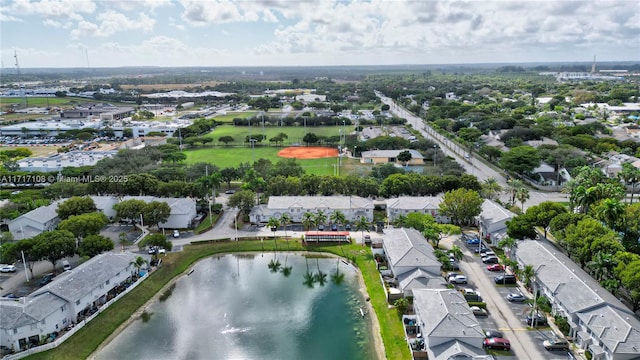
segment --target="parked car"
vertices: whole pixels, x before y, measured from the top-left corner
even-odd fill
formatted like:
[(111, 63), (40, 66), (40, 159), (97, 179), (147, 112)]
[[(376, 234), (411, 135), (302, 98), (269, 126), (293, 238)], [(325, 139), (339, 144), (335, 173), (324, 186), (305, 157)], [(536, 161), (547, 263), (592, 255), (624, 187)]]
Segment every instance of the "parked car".
[(351, 226), (350, 224), (346, 224), (345, 226), (345, 230), (347, 231), (351, 231)]
[(488, 316), (487, 310), (481, 308), (477, 306), (471, 306), (470, 308), (474, 315), (474, 316), (479, 317), (483, 317)]
[(324, 225), (321, 224), (317, 226), (318, 231), (324, 231)]
[(53, 279), (56, 275), (53, 273), (49, 273), (45, 275), (44, 275), (40, 281), (39, 284), (41, 285), (45, 285), (52, 281)]
[(180, 233), (179, 230), (173, 230), (173, 238), (178, 238), (180, 237)]
[(476, 253), (480, 253), (482, 255), (486, 253), (486, 252), (490, 250), (483, 244), (482, 245), (481, 243), (480, 248), (475, 248), (474, 251)]
[(494, 256), (488, 256), (482, 258), (482, 262), (486, 264), (495, 264), (499, 263), (499, 258), (498, 258)]
[(494, 282), (497, 284), (516, 284), (516, 280), (517, 282), (515, 275), (512, 275), (507, 274), (503, 275), (500, 275), (494, 278)]
[(486, 338), (483, 343), (483, 347), (486, 348), (493, 349), (506, 350), (510, 350), (510, 341), (504, 338)]
[(451, 277), (449, 278), (449, 282), (453, 284), (467, 284), (468, 279), (467, 278), (466, 276), (462, 275), (457, 275), (453, 277)]
[(467, 240), (467, 245), (477, 245), (481, 243), (479, 242), (481, 242), (479, 238), (471, 238)]
[(64, 260), (62, 262), (63, 266), (63, 270), (66, 271), (67, 271), (71, 270), (71, 266), (69, 262), (70, 261)]
[(552, 339), (543, 341), (543, 346), (544, 346), (546, 350), (552, 351), (561, 350), (568, 350), (569, 348), (569, 344), (567, 340), (562, 338), (554, 338), (556, 339)]
[(230, 190), (226, 190), (225, 193), (226, 194), (235, 194), (236, 191), (231, 189)]
[(502, 338), (503, 336), (503, 335), (500, 331), (494, 330), (486, 330), (485, 333), (485, 337), (488, 338)]
[(526, 320), (527, 325), (528, 325), (532, 326), (534, 321), (535, 321), (536, 326), (539, 325), (546, 325), (547, 323), (547, 317), (539, 313), (535, 313), (537, 314), (533, 314), (527, 315)]
[(337, 224), (332, 224), (331, 227), (331, 231), (338, 231), (338, 227)]
[(500, 264), (491, 264), (493, 265), (488, 265), (487, 268), (488, 271), (504, 271), (504, 266)]
[(153, 255), (157, 253), (155, 252), (157, 252), (155, 247), (151, 246), (150, 246), (148, 250), (148, 254)]
[(526, 297), (524, 295), (515, 293), (511, 293), (507, 295), (506, 299), (511, 302), (522, 302), (526, 301)]
[(9, 265), (2, 265), (0, 268), (0, 272), (5, 273), (7, 273), (16, 272), (17, 270), (15, 266), (11, 264), (7, 264)]
[(457, 271), (461, 270), (460, 269), (459, 265), (457, 261), (452, 261), (451, 263), (450, 261), (451, 270)]

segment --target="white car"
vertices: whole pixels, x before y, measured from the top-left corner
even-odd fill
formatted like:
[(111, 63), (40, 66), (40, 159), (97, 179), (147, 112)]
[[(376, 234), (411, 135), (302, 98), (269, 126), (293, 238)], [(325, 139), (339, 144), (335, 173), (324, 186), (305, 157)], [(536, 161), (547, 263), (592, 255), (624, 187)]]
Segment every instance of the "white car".
[(2, 265), (0, 268), (0, 272), (5, 273), (16, 272), (17, 269), (16, 268), (14, 265)]
[(159, 248), (158, 250), (158, 254), (166, 254), (166, 249), (162, 248)]
[(449, 278), (449, 282), (453, 284), (467, 284), (467, 277), (463, 275), (457, 275), (453, 277), (451, 277)]
[(180, 237), (180, 233), (179, 230), (174, 230), (173, 232), (173, 236), (174, 238), (178, 238)]

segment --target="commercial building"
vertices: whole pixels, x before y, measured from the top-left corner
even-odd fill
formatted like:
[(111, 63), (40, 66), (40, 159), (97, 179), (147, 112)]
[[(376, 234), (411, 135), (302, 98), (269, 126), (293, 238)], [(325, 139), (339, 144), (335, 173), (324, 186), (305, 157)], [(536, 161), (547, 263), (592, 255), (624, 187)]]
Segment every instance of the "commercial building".
[(361, 163), (370, 164), (384, 164), (389, 163), (401, 165), (406, 165), (402, 162), (397, 159), (400, 153), (407, 151), (411, 154), (411, 159), (405, 163), (409, 166), (418, 165), (424, 165), (425, 160), (423, 155), (416, 150), (408, 149), (403, 149), (401, 150), (383, 150), (363, 151), (361, 154)]

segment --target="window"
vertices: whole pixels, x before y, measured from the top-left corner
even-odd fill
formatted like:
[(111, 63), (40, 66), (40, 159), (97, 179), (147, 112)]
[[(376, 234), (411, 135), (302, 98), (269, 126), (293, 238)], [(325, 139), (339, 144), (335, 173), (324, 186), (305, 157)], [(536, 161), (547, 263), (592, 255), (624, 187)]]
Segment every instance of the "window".
[(77, 300), (76, 303), (76, 305), (80, 305), (80, 300)]

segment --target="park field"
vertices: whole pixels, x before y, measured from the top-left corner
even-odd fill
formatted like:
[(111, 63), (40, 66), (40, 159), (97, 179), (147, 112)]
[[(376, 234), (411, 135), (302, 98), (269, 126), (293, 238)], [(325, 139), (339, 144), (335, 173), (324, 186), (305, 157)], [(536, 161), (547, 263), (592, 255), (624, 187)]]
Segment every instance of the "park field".
[[(221, 168), (230, 167), (236, 167), (245, 162), (253, 163), (256, 160), (262, 158), (270, 160), (274, 164), (283, 159), (276, 154), (284, 148), (280, 147), (264, 147), (258, 146), (253, 149), (246, 147), (210, 147), (184, 151), (187, 157), (186, 163), (208, 162)], [(301, 159), (295, 160), (300, 164), (307, 174), (324, 175), (335, 175), (338, 160), (335, 156), (331, 158), (313, 159)], [(352, 173), (358, 168), (359, 163), (356, 159), (343, 158), (340, 170), (341, 175)]]
[(234, 118), (238, 118), (243, 119), (254, 115), (258, 113), (254, 111), (248, 111), (246, 112), (229, 112), (228, 111), (226, 115), (217, 116), (213, 117), (216, 122), (225, 123), (232, 123)]
[[(252, 127), (244, 126), (222, 125), (217, 127), (206, 136), (214, 139), (214, 145), (225, 145), (217, 140), (223, 136), (229, 136), (233, 137), (235, 141), (228, 144), (239, 146), (244, 145), (245, 138), (251, 134), (265, 134), (267, 138), (264, 143), (269, 144), (269, 139), (281, 133), (285, 133), (288, 137), (282, 145), (286, 146), (296, 144), (303, 144), (302, 139), (306, 133), (314, 133), (319, 136), (338, 136), (343, 126), (329, 126), (309, 127), (305, 128), (292, 126), (285, 127), (273, 126), (266, 126), (263, 128), (258, 124)], [(347, 127), (345, 131), (352, 131), (351, 127)]]

